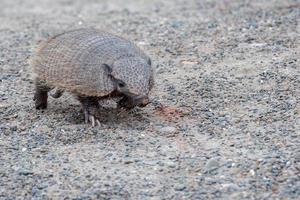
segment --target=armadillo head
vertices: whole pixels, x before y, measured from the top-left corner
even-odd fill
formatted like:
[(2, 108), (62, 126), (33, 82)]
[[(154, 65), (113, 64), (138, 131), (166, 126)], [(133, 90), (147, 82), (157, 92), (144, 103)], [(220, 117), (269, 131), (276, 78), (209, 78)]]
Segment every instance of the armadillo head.
[(123, 107), (130, 109), (136, 106), (143, 107), (149, 104), (149, 100), (148, 95), (152, 86), (152, 77), (151, 62), (141, 58), (137, 57), (130, 57), (126, 58), (123, 58), (117, 61), (113, 65), (111, 75), (113, 78), (116, 86), (116, 90), (124, 95), (124, 98), (119, 102), (118, 106)]

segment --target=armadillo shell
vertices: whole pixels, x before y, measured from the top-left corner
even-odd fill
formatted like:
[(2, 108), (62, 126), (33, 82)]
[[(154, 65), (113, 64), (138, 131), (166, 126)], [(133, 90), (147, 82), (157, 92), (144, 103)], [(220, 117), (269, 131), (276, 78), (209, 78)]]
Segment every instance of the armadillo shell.
[(107, 68), (102, 65), (106, 64), (110, 66), (117, 60), (121, 58), (135, 56), (141, 57), (147, 59), (146, 55), (136, 46), (131, 42), (125, 39), (106, 32), (104, 32), (90, 28), (88, 29), (78, 29), (54, 36), (39, 46), (36, 54), (32, 59), (33, 68), (38, 78), (39, 79), (44, 81), (49, 85), (61, 88), (67, 91), (82, 95), (91, 96), (104, 96), (110, 94), (114, 89), (114, 85), (109, 76)]

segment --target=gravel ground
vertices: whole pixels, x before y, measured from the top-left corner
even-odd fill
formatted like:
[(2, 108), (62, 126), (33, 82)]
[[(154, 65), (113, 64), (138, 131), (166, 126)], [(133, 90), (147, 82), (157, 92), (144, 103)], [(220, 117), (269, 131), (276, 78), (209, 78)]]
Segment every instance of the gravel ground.
[[(1, 0), (0, 5), (0, 192), (0, 199), (299, 199), (300, 193), (300, 105), (300, 61), (300, 0), (273, 0), (247, 1), (175, 0), (171, 1), (145, 0), (136, 1), (130, 0), (91, 0), (87, 1), (71, 0), (15, 1)], [(91, 26), (122, 35), (136, 42), (152, 59), (156, 77), (156, 85), (151, 95), (155, 103), (131, 113), (119, 113), (112, 102), (107, 103), (113, 106), (104, 110), (101, 128), (84, 124), (83, 114), (78, 103), (69, 93), (57, 100), (50, 98), (49, 107), (46, 111), (36, 111), (32, 100), (34, 89), (30, 67), (27, 62), (36, 43), (50, 35), (77, 27), (87, 27)]]

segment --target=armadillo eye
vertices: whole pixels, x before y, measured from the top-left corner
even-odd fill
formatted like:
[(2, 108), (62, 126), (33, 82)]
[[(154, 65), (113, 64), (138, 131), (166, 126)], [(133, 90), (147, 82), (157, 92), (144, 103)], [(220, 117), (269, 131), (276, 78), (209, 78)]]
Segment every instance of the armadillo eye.
[(119, 82), (118, 85), (121, 89), (122, 88), (126, 86), (125, 85), (123, 82)]

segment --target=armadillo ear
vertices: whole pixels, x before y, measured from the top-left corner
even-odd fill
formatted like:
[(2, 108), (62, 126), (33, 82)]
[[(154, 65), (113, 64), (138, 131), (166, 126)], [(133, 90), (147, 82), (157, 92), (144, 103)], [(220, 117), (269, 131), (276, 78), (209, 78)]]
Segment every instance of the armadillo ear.
[(102, 66), (103, 66), (106, 71), (107, 69), (107, 73), (110, 74), (112, 73), (112, 68), (108, 65), (106, 64), (102, 64)]

